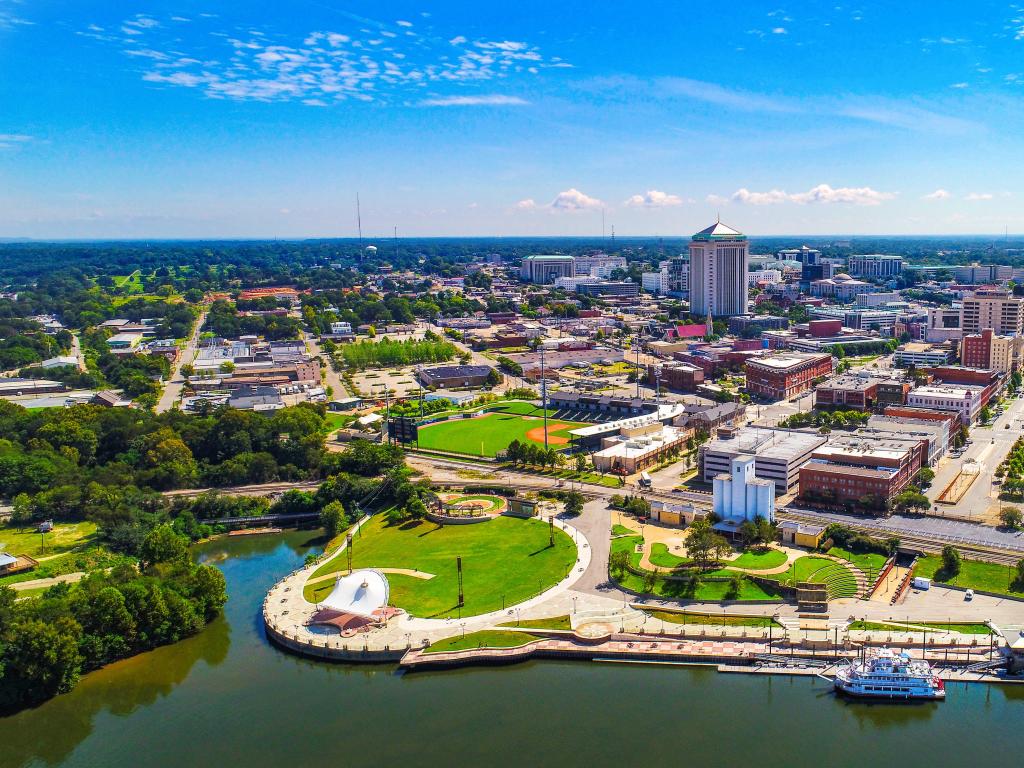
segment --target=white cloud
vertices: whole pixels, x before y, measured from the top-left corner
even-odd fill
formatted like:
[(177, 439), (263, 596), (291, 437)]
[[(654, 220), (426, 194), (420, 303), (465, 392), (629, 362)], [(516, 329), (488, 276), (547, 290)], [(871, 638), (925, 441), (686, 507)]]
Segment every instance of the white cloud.
[(642, 194), (637, 194), (632, 196), (625, 201), (625, 205), (630, 207), (651, 208), (657, 208), (678, 206), (682, 204), (683, 200), (678, 196), (655, 190), (649, 190)]
[(575, 188), (570, 189), (559, 193), (550, 204), (548, 207), (555, 211), (567, 211), (572, 212), (577, 211), (598, 209), (604, 207), (604, 204), (598, 199), (589, 196)]
[(25, 134), (17, 134), (11, 133), (9, 134), (0, 134), (0, 149), (12, 149), (16, 147), (23, 146), (28, 143), (33, 141), (35, 137)]
[(516, 203), (514, 209), (520, 211), (536, 211), (543, 210), (554, 213), (569, 212), (569, 213), (590, 210), (596, 210), (606, 206), (603, 202), (586, 194), (575, 188), (571, 188), (557, 194), (550, 204), (543, 205), (539, 204), (532, 198), (523, 199)]
[[(852, 188), (848, 187), (834, 188), (827, 184), (819, 184), (806, 192), (796, 193), (788, 193), (783, 190), (775, 189), (764, 192), (754, 192), (742, 187), (729, 198), (730, 202), (760, 206), (785, 203), (808, 204), (846, 204), (872, 206), (895, 197), (894, 193), (877, 191), (869, 187)], [(715, 203), (723, 199), (716, 197)]]
[(924, 195), (922, 199), (929, 200), (944, 200), (951, 197), (951, 193), (944, 189), (940, 188), (928, 194)]
[(786, 28), (782, 27), (776, 27), (772, 29), (772, 34), (779, 35), (784, 35), (788, 34)]
[(140, 74), (146, 82), (197, 89), (210, 98), (270, 101), (298, 101), (314, 107), (351, 99), (368, 102), (419, 104), (427, 106), (526, 105), (526, 99), (498, 94), (469, 95), (451, 91), (423, 99), (423, 89), (430, 85), (459, 87), (513, 78), (538, 77), (542, 70), (572, 66), (559, 57), (548, 57), (528, 41), (501, 39), (469, 39), (461, 35), (447, 40), (421, 37), (408, 29), (413, 23), (401, 20), (395, 23), (407, 32), (397, 38), (378, 23), (352, 18), (365, 27), (344, 34), (329, 30), (311, 32), (294, 40), (259, 30), (222, 30), (220, 20), (197, 22), (213, 26), (208, 37), (228, 49), (222, 53), (205, 47), (189, 51), (174, 30), (157, 19), (140, 14), (124, 21), (110, 33), (91, 28), (78, 34), (120, 46), (128, 56), (152, 59), (149, 69)]
[(986, 201), (994, 199), (994, 195), (991, 193), (983, 193), (971, 192), (964, 198), (969, 201)]
[(752, 192), (745, 188), (741, 188), (734, 193), (731, 197), (731, 201), (745, 204), (758, 205), (771, 205), (786, 202), (790, 200), (790, 195), (783, 191), (775, 189), (765, 192)]
[(969, 83), (965, 82), (958, 82), (950, 85), (951, 88), (956, 89), (965, 89), (969, 87)]
[(889, 200), (895, 197), (894, 193), (876, 191), (869, 187), (851, 188), (847, 187), (833, 188), (826, 184), (820, 184), (807, 192), (791, 195), (793, 201), (801, 204), (812, 203), (835, 203), (861, 205), (877, 205), (884, 201)]
[(512, 106), (529, 105), (528, 101), (518, 97), (493, 94), (492, 95), (470, 96), (459, 96), (439, 97), (422, 100), (418, 103), (422, 106)]

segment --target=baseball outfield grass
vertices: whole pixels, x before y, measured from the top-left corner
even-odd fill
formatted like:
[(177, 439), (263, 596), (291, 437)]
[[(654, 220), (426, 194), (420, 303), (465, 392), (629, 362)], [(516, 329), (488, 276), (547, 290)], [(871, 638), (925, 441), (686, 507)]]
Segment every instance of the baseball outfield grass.
[[(427, 449), (490, 457), (505, 449), (514, 440), (544, 444), (542, 409), (526, 403), (509, 403), (481, 415), (466, 419), (452, 419), (420, 427), (418, 431), (419, 447)], [(549, 408), (548, 421), (548, 445), (558, 448), (569, 444), (569, 431), (587, 425), (581, 422), (567, 421), (553, 418)]]

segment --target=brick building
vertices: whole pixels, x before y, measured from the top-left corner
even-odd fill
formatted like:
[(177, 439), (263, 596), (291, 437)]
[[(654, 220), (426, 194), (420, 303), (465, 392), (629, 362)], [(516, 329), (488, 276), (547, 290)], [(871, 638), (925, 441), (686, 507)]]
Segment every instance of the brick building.
[(929, 450), (929, 441), (920, 437), (902, 438), (894, 436), (884, 436), (874, 432), (868, 434), (837, 435), (813, 452), (811, 460), (800, 468), (800, 496), (806, 499), (834, 503), (852, 502), (867, 508), (885, 509), (888, 503), (908, 486), (927, 461)]
[(787, 353), (748, 360), (745, 366), (746, 374), (746, 386), (748, 393), (776, 400), (786, 399), (811, 388), (815, 380), (833, 374), (833, 360), (831, 354)]
[(963, 337), (961, 345), (961, 362), (966, 367), (981, 369), (990, 369), (1009, 374), (1019, 367), (1022, 353), (1024, 349), (1024, 337), (1016, 336), (999, 336), (989, 327), (978, 334), (970, 334)]
[(648, 365), (647, 370), (646, 381), (651, 386), (658, 384), (671, 390), (685, 392), (694, 392), (698, 386), (704, 382), (704, 372), (702, 368), (682, 363), (660, 365)]

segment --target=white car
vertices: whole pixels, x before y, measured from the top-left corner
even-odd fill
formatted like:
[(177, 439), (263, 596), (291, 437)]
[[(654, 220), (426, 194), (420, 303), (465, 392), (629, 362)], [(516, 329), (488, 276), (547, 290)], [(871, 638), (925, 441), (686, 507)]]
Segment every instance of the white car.
[(971, 589), (967, 589), (965, 593), (964, 598), (965, 601), (969, 601), (973, 600), (974, 595), (974, 591)]

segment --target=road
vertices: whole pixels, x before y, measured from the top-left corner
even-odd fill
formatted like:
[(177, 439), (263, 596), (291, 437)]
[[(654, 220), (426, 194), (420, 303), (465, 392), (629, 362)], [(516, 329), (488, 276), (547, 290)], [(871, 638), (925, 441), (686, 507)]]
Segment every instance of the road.
[(170, 377), (163, 390), (156, 406), (156, 413), (166, 412), (174, 407), (181, 397), (185, 381), (180, 371), (184, 364), (193, 362), (197, 352), (200, 334), (208, 313), (204, 308), (197, 321), (192, 335), (187, 342), (172, 370)]
[(80, 339), (77, 333), (72, 333), (71, 353), (76, 359), (78, 367), (81, 372), (87, 372), (87, 367), (86, 362), (81, 347)]
[[(936, 476), (927, 494), (933, 502), (933, 510), (940, 514), (965, 519), (995, 523), (998, 506), (997, 497), (999, 486), (993, 483), (994, 471), (1004, 459), (1021, 433), (1024, 422), (1024, 400), (1015, 398), (1005, 400), (1007, 406), (1004, 413), (989, 427), (974, 426), (970, 431), (971, 444), (960, 458), (944, 457), (936, 468)], [(970, 461), (977, 463), (981, 472), (961, 500), (954, 504), (934, 504), (935, 500), (954, 478), (964, 464)]]
[(314, 356), (320, 356), (325, 363), (324, 372), (324, 380), (325, 386), (331, 388), (332, 394), (329, 398), (337, 400), (347, 398), (350, 394), (341, 377), (333, 368), (331, 364), (331, 356), (324, 351), (317, 337), (303, 330), (303, 338)]

